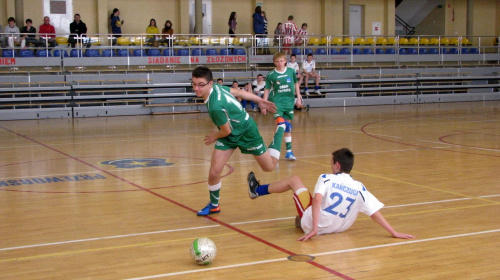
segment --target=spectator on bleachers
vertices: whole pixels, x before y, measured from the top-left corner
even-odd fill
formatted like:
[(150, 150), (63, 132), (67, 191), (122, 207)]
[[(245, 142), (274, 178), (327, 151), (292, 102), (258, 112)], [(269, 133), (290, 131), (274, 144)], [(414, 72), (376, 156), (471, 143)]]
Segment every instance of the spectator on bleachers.
[(156, 39), (156, 36), (161, 33), (160, 32), (156, 24), (156, 21), (154, 18), (150, 19), (150, 23), (148, 27), (146, 29), (146, 34), (151, 34), (146, 37), (146, 42), (147, 44), (151, 44), (155, 47), (158, 47), (159, 43)]
[(278, 46), (280, 42), (281, 35), (283, 34), (282, 31), (282, 24), (283, 23), (279, 22), (274, 32), (274, 46)]
[(305, 91), (306, 95), (310, 94), (308, 86), (308, 82), (310, 78), (315, 78), (315, 93), (319, 95), (321, 95), (321, 93), (319, 89), (320, 76), (315, 70), (315, 60), (313, 59), (313, 55), (314, 54), (310, 53), (307, 55), (307, 59), (303, 61), (302, 68), (305, 79), (304, 84), (305, 82)]
[(114, 8), (112, 13), (110, 16), (110, 23), (111, 29), (113, 36), (113, 45), (117, 44), (116, 43), (116, 38), (121, 37), (121, 27), (124, 23), (124, 21), (120, 19), (119, 14), (120, 16), (120, 12), (119, 9), (115, 8)]
[(168, 47), (172, 47), (173, 45), (173, 39), (172, 37), (174, 33), (172, 22), (169, 20), (167, 20), (164, 25), (164, 27), (162, 30), (162, 42), (168, 43), (167, 44)]
[(260, 5), (255, 8), (255, 12), (252, 17), (253, 17), (253, 30), (257, 38), (257, 44), (258, 48), (257, 50), (257, 54), (262, 54), (262, 49), (263, 39), (265, 36), (264, 22), (264, 18), (262, 15), (262, 9)]
[(263, 96), (265, 84), (264, 76), (262, 74), (258, 74), (256, 80), (254, 80), (252, 84), (254, 93), (261, 97)]
[[(249, 81), (248, 83), (246, 83), (243, 89), (245, 91), (254, 94), (252, 91), (252, 85)], [(258, 110), (255, 105), (255, 102), (251, 101), (250, 100), (251, 107), (253, 111), (257, 111)], [(246, 111), (247, 100), (244, 100), (244, 98), (241, 102), (243, 109), (245, 109)]]
[[(239, 86), (238, 81), (234, 80), (232, 83), (231, 89), (232, 88), (240, 90), (241, 88)], [(237, 97), (238, 101), (240, 102), (243, 100)]]
[(50, 18), (46, 15), (43, 20), (44, 23), (39, 27), (40, 39), (40, 45), (44, 47), (47, 47), (47, 43), (49, 47), (56, 47), (58, 44), (55, 39), (56, 38), (55, 33), (55, 28), (50, 23)]
[(21, 43), (21, 45), (28, 46), (29, 44), (33, 44), (36, 48), (37, 47), (39, 42), (36, 38), (36, 32), (37, 34), (36, 28), (32, 26), (32, 20), (30, 19), (25, 20), (26, 26), (25, 26), (20, 29), (20, 33), (24, 33), (25, 34), (21, 35), (23, 41), (24, 39), (25, 43)]
[(296, 62), (296, 56), (295, 54), (291, 54), (290, 56), (290, 60), (287, 64), (286, 66), (290, 68), (294, 69), (295, 72), (298, 80), (299, 88), (304, 78), (304, 77), (301, 73), (300, 68), (298, 62)]
[(294, 37), (297, 32), (297, 27), (293, 21), (294, 18), (293, 15), (289, 15), (288, 20), (287, 22), (282, 25), (282, 34), (284, 35), (283, 42), (284, 51), (286, 54), (290, 54), (290, 48), (294, 43)]
[(233, 34), (235, 34), (237, 23), (236, 19), (237, 15), (235, 11), (231, 12), (228, 22), (229, 29), (228, 34), (230, 34), (230, 37), (237, 37)]
[[(83, 39), (76, 39), (77, 35), (79, 37), (86, 37), (87, 29), (86, 25), (82, 20), (81, 22), (81, 17), (78, 13), (74, 15), (74, 20), (70, 25), (70, 31), (71, 35), (69, 35), (68, 41), (71, 45), (71, 48), (75, 48), (76, 43), (83, 43)], [(87, 39), (87, 43), (86, 47), (88, 48), (90, 47), (90, 43)], [(78, 34), (76, 35), (73, 34)]]
[(10, 48), (14, 48), (14, 44), (19, 44), (21, 40), (20, 36), (19, 35), (20, 31), (18, 27), (14, 24), (16, 24), (14, 17), (9, 17), (8, 20), (8, 25), (4, 28), (4, 33), (9, 33), (14, 35), (6, 35), (4, 45), (8, 45)]
[(300, 30), (297, 31), (295, 39), (295, 45), (298, 46), (303, 45), (307, 40), (308, 31), (307, 30), (307, 23), (303, 23)]
[(217, 81), (218, 84), (223, 85), (223, 79), (222, 78), (218, 78)]

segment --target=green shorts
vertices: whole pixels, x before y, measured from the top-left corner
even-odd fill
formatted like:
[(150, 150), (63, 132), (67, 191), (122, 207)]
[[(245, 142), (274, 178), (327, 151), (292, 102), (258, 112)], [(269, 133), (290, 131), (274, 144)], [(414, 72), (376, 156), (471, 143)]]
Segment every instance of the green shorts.
[(242, 154), (251, 154), (256, 156), (264, 154), (267, 150), (267, 148), (262, 137), (261, 136), (255, 123), (248, 128), (238, 139), (234, 139), (235, 137), (231, 135), (223, 138), (219, 138), (216, 142), (214, 148), (220, 150), (226, 150), (239, 148)]
[(290, 108), (286, 108), (284, 109), (278, 108), (276, 113), (273, 115), (275, 119), (279, 117), (282, 117), (287, 120), (293, 120), (294, 115), (294, 111), (292, 106), (291, 110)]

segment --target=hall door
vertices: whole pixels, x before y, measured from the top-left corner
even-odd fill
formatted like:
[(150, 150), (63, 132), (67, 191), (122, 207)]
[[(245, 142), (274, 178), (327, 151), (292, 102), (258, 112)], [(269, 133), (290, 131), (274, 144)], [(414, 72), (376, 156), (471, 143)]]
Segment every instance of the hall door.
[(364, 26), (363, 22), (364, 22), (363, 18), (364, 12), (363, 5), (350, 5), (349, 24), (349, 35), (353, 36), (357, 36), (364, 35), (364, 30), (363, 26)]

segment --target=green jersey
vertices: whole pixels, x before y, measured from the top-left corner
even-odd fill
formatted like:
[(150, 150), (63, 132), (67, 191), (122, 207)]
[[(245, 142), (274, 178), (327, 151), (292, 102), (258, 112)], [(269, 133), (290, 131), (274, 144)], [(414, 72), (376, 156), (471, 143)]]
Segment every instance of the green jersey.
[(285, 71), (280, 73), (275, 69), (269, 72), (267, 76), (266, 81), (265, 89), (270, 89), (269, 97), (269, 101), (274, 102), (278, 109), (291, 109), (293, 110), (295, 102), (295, 85), (298, 81), (297, 80), (295, 71), (291, 68), (286, 67)]
[(243, 108), (240, 102), (230, 93), (230, 89), (231, 88), (214, 83), (209, 96), (205, 102), (210, 117), (213, 123), (220, 129), (220, 127), (229, 122), (231, 129), (231, 134), (225, 137), (232, 142), (237, 142), (244, 132), (251, 127), (257, 127), (254, 121)]

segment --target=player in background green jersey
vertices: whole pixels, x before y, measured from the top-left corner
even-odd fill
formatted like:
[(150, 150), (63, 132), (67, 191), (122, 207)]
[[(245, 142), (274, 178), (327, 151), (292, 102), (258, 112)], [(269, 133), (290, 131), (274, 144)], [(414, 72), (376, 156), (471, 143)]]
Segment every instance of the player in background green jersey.
[[(292, 126), (290, 122), (293, 118), (294, 103), (298, 107), (302, 107), (302, 98), (300, 94), (300, 90), (296, 75), (295, 70), (286, 66), (287, 62), (286, 56), (284, 52), (278, 52), (274, 55), (273, 60), (276, 68), (268, 73), (263, 98), (276, 104), (277, 108), (277, 112), (273, 115), (277, 124), (284, 123), (286, 124), (286, 128), (284, 136), (286, 147), (286, 153), (285, 158), (289, 160), (296, 160), (296, 159), (292, 151), (292, 138), (291, 134), (292, 130)], [(266, 114), (266, 110), (261, 110), (262, 114)]]
[(203, 99), (207, 107), (209, 115), (213, 123), (218, 127), (218, 130), (204, 137), (205, 145), (215, 144), (211, 160), (208, 181), (210, 200), (206, 207), (199, 211), (197, 215), (204, 216), (220, 212), (219, 193), (221, 186), (221, 174), (224, 167), (236, 148), (245, 154), (252, 154), (263, 171), (268, 172), (274, 170), (279, 160), (280, 155), (281, 143), (286, 127), (285, 123), (279, 124), (271, 144), (267, 149), (255, 122), (243, 108), (236, 98), (240, 98), (258, 103), (259, 107), (276, 113), (276, 106), (271, 102), (251, 93), (239, 89), (226, 87), (214, 82), (211, 69), (201, 66), (193, 70), (192, 77), (192, 86), (197, 96)]

